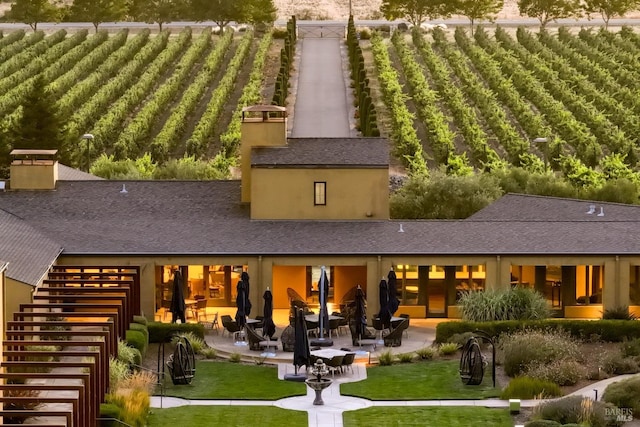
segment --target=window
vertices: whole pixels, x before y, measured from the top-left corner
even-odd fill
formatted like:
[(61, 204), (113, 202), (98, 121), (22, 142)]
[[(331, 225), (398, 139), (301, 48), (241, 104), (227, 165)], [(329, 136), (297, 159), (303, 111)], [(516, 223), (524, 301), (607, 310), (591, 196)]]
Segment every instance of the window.
[(314, 182), (314, 205), (326, 205), (326, 182)]

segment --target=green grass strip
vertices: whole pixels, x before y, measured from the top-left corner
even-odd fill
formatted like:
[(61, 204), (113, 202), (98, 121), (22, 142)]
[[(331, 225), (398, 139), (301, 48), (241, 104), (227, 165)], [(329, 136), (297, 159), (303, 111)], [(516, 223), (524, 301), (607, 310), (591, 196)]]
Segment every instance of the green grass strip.
[(249, 365), (232, 363), (227, 361), (199, 361), (196, 365), (196, 373), (190, 385), (173, 385), (169, 376), (166, 381), (166, 395), (190, 399), (240, 399), (263, 400), (276, 400), (287, 397), (306, 394), (306, 384), (286, 381), (277, 379), (277, 367), (262, 365)]
[(271, 427), (294, 426), (308, 426), (308, 416), (306, 412), (300, 411), (294, 411), (268, 406), (185, 406), (168, 409), (152, 409), (148, 421), (148, 426), (157, 427), (173, 427), (177, 426), (202, 427), (244, 427), (248, 426)]
[(379, 366), (367, 369), (367, 380), (341, 385), (341, 394), (360, 397), (372, 400), (418, 400), (441, 399), (481, 399), (499, 396), (500, 390), (493, 387), (490, 368), (486, 369), (483, 383), (478, 386), (467, 386), (462, 383), (458, 370), (459, 366), (459, 360), (440, 360), (385, 366)]
[(373, 407), (367, 409), (345, 412), (343, 416), (343, 426), (348, 427), (368, 427), (374, 425), (378, 427), (398, 427), (409, 426), (432, 427), (463, 427), (476, 426), (509, 427), (513, 426), (513, 420), (506, 409), (493, 409), (481, 407)]

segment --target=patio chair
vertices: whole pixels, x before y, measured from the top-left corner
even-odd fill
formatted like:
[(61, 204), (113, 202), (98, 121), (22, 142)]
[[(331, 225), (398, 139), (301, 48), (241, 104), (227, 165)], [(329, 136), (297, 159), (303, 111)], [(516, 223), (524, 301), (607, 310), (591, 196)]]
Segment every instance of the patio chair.
[(356, 331), (356, 327), (354, 322), (350, 322), (349, 326), (351, 334), (352, 340), (352, 345), (361, 347), (364, 345), (368, 345), (372, 346), (375, 351), (377, 345), (377, 341), (375, 338), (375, 334), (367, 328), (364, 329), (364, 333), (359, 335)]
[(342, 363), (341, 369), (343, 373), (348, 369), (353, 373), (352, 363), (353, 365), (355, 358), (356, 353), (352, 352), (348, 352), (344, 357)]
[(328, 360), (324, 360), (327, 367), (332, 374), (333, 378), (335, 376), (335, 372), (341, 370), (343, 362), (345, 356), (334, 356)]
[(233, 335), (236, 340), (239, 337), (241, 332), (241, 328), (236, 321), (232, 319), (230, 315), (223, 315), (221, 318), (223, 326), (223, 336), (225, 329), (229, 334), (229, 336)]
[(171, 300), (163, 299), (161, 304), (161, 308), (163, 308), (163, 320), (165, 320), (167, 315), (167, 314), (171, 313)]
[(203, 318), (204, 316), (204, 320), (207, 321), (207, 315), (206, 311), (207, 305), (207, 300), (203, 298), (196, 300), (195, 309), (194, 307), (196, 320), (199, 322), (202, 316)]
[(385, 347), (397, 347), (402, 345), (402, 340), (403, 332), (406, 328), (408, 324), (408, 319), (404, 319), (397, 327), (393, 329), (387, 334), (383, 335), (383, 339)]
[(329, 322), (329, 338), (332, 338), (332, 331), (335, 331), (335, 335), (339, 337), (339, 333), (340, 319), (330, 319)]
[(279, 344), (278, 338), (272, 339), (268, 339), (257, 333), (257, 331), (253, 328), (246, 326), (245, 331), (247, 338), (250, 350), (259, 351), (270, 347), (273, 348), (277, 348)]

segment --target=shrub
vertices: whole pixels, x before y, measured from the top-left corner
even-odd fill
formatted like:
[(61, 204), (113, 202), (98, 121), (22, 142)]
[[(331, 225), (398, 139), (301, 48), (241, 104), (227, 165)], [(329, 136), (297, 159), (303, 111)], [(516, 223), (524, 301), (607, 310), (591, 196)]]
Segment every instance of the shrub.
[(629, 357), (640, 356), (640, 337), (630, 341), (624, 342), (621, 346), (621, 352), (625, 357)]
[(130, 346), (123, 340), (118, 340), (118, 360), (122, 361), (128, 365), (136, 364), (136, 349)]
[(436, 355), (437, 354), (437, 350), (435, 348), (431, 347), (427, 347), (416, 350), (416, 353), (420, 359), (425, 360), (429, 360), (433, 359)]
[(107, 395), (105, 399), (107, 403), (111, 403), (120, 407), (120, 420), (132, 426), (138, 427), (142, 427), (146, 426), (147, 419), (150, 406), (150, 399), (149, 394), (141, 390), (136, 390), (124, 389)]
[(151, 372), (147, 371), (139, 371), (141, 372), (136, 372), (128, 376), (123, 380), (118, 383), (118, 389), (135, 390), (139, 390), (147, 392), (150, 395), (154, 393), (155, 387), (157, 383), (157, 378), (155, 374)]
[(187, 332), (187, 333), (176, 336), (172, 339), (172, 345), (176, 345), (180, 338), (186, 338), (189, 342), (195, 354), (200, 354), (204, 348), (207, 348), (207, 345), (205, 341), (197, 336), (191, 332)]
[(242, 357), (240, 353), (234, 352), (229, 357), (229, 361), (232, 363), (238, 363), (241, 361), (241, 357)]
[(454, 343), (442, 343), (438, 348), (438, 350), (439, 354), (444, 355), (451, 355), (456, 353), (460, 347), (458, 344)]
[(182, 324), (174, 323), (148, 322), (149, 340), (150, 343), (170, 342), (173, 336), (177, 334), (183, 334), (189, 332), (191, 332), (198, 337), (204, 339), (205, 334), (203, 325), (196, 323), (188, 323)]
[(620, 408), (631, 408), (634, 414), (640, 414), (640, 377), (634, 377), (627, 379), (610, 384), (605, 390), (602, 399)]
[(472, 321), (481, 322), (500, 320), (535, 320), (549, 318), (550, 312), (545, 297), (541, 294), (533, 289), (520, 287), (504, 289), (481, 291), (476, 291), (464, 292), (459, 302), (463, 319)]
[[(120, 420), (120, 415), (121, 409), (117, 405), (110, 403), (100, 403), (100, 418), (105, 419), (111, 419)], [(120, 424), (115, 421), (111, 422), (107, 421), (101, 421), (100, 426), (106, 426), (110, 427)]]
[(395, 359), (395, 357), (391, 351), (389, 350), (382, 352), (378, 357), (378, 361), (380, 366), (387, 366), (392, 365)]
[(460, 321), (440, 322), (436, 328), (436, 343), (447, 342), (450, 337), (457, 333), (471, 332), (481, 329), (490, 336), (496, 337), (503, 334), (525, 329), (540, 330), (566, 330), (571, 336), (586, 342), (596, 335), (603, 341), (610, 342), (620, 342), (640, 337), (640, 322), (631, 322), (623, 320), (584, 320), (562, 319), (550, 319), (534, 321), (506, 321), (484, 322), (472, 322)]
[[(470, 338), (476, 336), (473, 332), (465, 332), (463, 333), (457, 333), (453, 335), (448, 339), (447, 338), (447, 342), (451, 343), (455, 343), (459, 345), (461, 349), (464, 346)], [(479, 344), (481, 341), (483, 340), (479, 340)]]
[(632, 357), (625, 357), (621, 350), (611, 351), (604, 354), (601, 360), (601, 367), (606, 373), (615, 375), (636, 373), (640, 371), (638, 364)]
[(537, 406), (534, 412), (535, 418), (556, 421), (562, 424), (576, 423), (582, 425), (588, 425), (592, 427), (605, 427), (609, 425), (616, 425), (616, 423), (608, 424), (608, 419), (605, 414), (605, 408), (610, 407), (610, 405), (581, 396), (571, 396), (548, 402)]
[(543, 380), (526, 376), (522, 376), (511, 380), (507, 386), (502, 391), (500, 398), (505, 399), (517, 398), (522, 399), (547, 398), (557, 397), (563, 395), (558, 385), (550, 381)]
[(206, 347), (208, 348), (203, 348), (199, 353), (207, 359), (214, 359), (217, 357), (217, 353), (216, 349), (211, 347)]
[(136, 323), (147, 326), (146, 325), (148, 324), (148, 321), (146, 317), (138, 315), (134, 315), (133, 318), (133, 322)]
[(398, 354), (397, 357), (400, 363), (410, 363), (413, 361), (415, 353), (400, 353), (402, 354)]
[(565, 332), (559, 331), (546, 331), (524, 330), (502, 337), (498, 345), (501, 350), (501, 356), (504, 367), (505, 373), (510, 376), (516, 376), (525, 372), (530, 365), (545, 363), (560, 359), (577, 359), (580, 353), (578, 343)]
[(148, 344), (149, 340), (149, 333), (148, 328), (147, 326), (140, 323), (135, 323), (135, 322), (130, 324), (129, 329), (141, 332), (144, 335), (146, 343)]
[(526, 369), (526, 375), (541, 380), (549, 381), (561, 386), (574, 385), (580, 380), (586, 377), (587, 373), (585, 367), (576, 360), (566, 359), (554, 360), (548, 363), (539, 363), (531, 365)]
[(618, 306), (620, 307), (611, 308), (604, 310), (602, 318), (605, 319), (610, 319), (631, 320), (638, 320), (637, 316), (630, 312), (628, 306)]
[(367, 28), (363, 28), (365, 29), (360, 30), (359, 34), (359, 38), (362, 40), (369, 40), (371, 37), (371, 31)]
[(128, 364), (121, 361), (112, 357), (111, 357), (109, 361), (109, 385), (111, 390), (115, 390), (118, 386), (118, 384), (127, 379), (131, 375)]
[(126, 331), (125, 338), (128, 345), (139, 350), (143, 358), (146, 353), (148, 343), (143, 332), (130, 329)]

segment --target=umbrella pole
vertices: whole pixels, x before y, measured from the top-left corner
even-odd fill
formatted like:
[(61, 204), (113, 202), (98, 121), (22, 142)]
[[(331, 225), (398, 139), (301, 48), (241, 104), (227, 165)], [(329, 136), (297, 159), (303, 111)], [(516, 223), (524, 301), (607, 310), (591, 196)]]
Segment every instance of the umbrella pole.
[(319, 284), (320, 307), (319, 312), (319, 322), (320, 334), (319, 338), (312, 340), (310, 343), (311, 346), (324, 347), (328, 347), (333, 346), (333, 340), (324, 337), (324, 320), (326, 307), (325, 282), (326, 278), (325, 271), (325, 267), (322, 265), (321, 270)]

